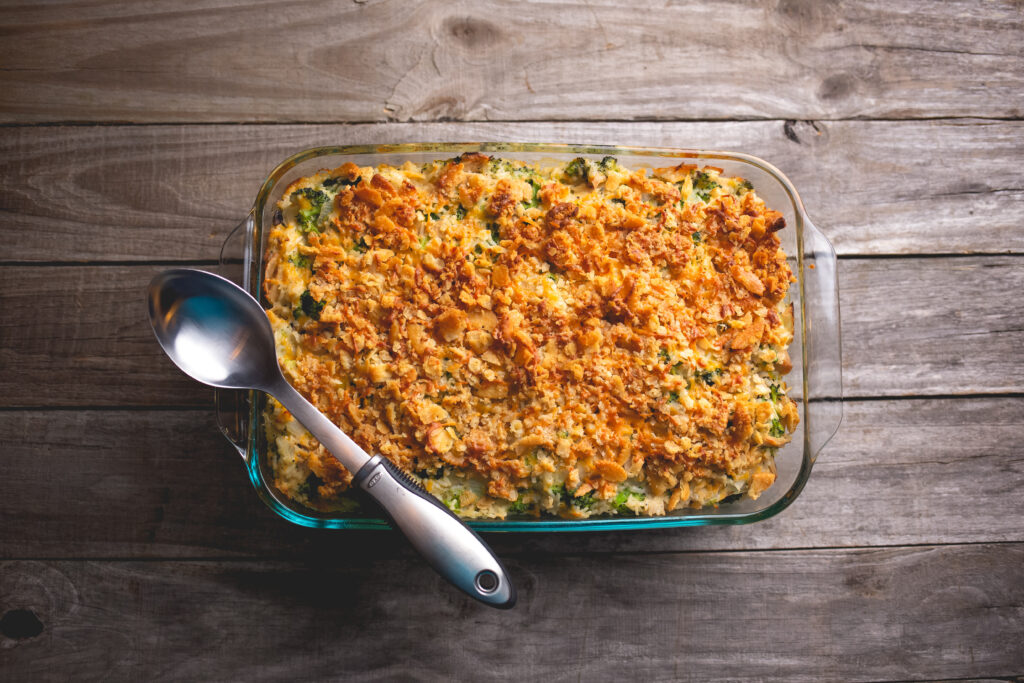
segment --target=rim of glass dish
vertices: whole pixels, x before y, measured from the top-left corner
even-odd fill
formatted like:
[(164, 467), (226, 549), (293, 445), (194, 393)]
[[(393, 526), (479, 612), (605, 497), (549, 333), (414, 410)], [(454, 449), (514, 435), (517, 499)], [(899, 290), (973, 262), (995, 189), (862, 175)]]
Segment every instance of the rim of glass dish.
[[(490, 152), (519, 152), (639, 156), (654, 156), (679, 159), (696, 158), (741, 161), (761, 169), (775, 178), (787, 193), (795, 209), (797, 257), (801, 275), (798, 279), (800, 293), (801, 325), (806, 328), (806, 317), (803, 269), (804, 257), (803, 231), (810, 223), (798, 193), (785, 174), (765, 160), (748, 154), (709, 150), (556, 143), (464, 142), (431, 143), (430, 142), (372, 145), (321, 146), (305, 149), (286, 158), (272, 170), (262, 184), (251, 212), (253, 216), (253, 235), (263, 235), (262, 215), (268, 198), (282, 176), (299, 163), (327, 155), (356, 155), (436, 152), (440, 154), (456, 154), (469, 151)], [(723, 513), (652, 517), (596, 518), (577, 520), (549, 519), (462, 520), (471, 528), (484, 532), (567, 532), (658, 529), (700, 526), (749, 524), (770, 518), (784, 510), (799, 496), (810, 476), (817, 454), (810, 452), (810, 415), (804, 410), (804, 441), (800, 468), (794, 483), (778, 501), (759, 511), (733, 514)], [(261, 474), (257, 441), (258, 431), (257, 398), (254, 392), (249, 392), (249, 423), (246, 444), (246, 464), (250, 479), (259, 496), (270, 509), (287, 521), (310, 528), (361, 530), (383, 530), (392, 528), (384, 519), (369, 517), (317, 517), (297, 511), (279, 499)], [(262, 286), (262, 268), (256, 267), (250, 284), (257, 297)], [(803, 372), (802, 381), (805, 405), (809, 401), (807, 372)], [(247, 248), (250, 271), (258, 256), (262, 262), (262, 248), (255, 255)], [(801, 349), (801, 359), (806, 369), (806, 336)]]

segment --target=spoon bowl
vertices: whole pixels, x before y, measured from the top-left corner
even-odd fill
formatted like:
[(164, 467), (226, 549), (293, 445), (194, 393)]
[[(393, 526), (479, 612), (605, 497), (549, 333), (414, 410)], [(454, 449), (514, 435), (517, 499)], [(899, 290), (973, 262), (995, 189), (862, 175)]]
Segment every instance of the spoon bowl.
[(278, 373), (273, 332), (265, 312), (253, 297), (233, 283), (214, 274), (192, 270), (170, 270), (156, 276), (150, 284), (148, 294), (149, 315), (157, 340), (165, 352), (181, 370), (196, 380), (215, 387), (233, 389), (253, 388), (264, 390), (270, 388)]

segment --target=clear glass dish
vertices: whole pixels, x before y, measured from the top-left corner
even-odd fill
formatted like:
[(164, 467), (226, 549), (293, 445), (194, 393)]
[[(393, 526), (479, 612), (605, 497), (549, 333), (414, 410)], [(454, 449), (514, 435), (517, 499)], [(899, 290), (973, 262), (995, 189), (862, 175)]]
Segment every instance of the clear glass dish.
[[(798, 282), (791, 286), (789, 297), (794, 305), (794, 340), (790, 350), (795, 366), (786, 379), (802, 418), (791, 442), (777, 452), (777, 481), (756, 500), (742, 499), (699, 510), (683, 509), (658, 517), (599, 517), (576, 521), (551, 518), (470, 521), (469, 525), (480, 531), (568, 531), (657, 528), (755, 522), (772, 516), (789, 506), (806, 484), (817, 456), (838, 429), (842, 416), (842, 391), (839, 306), (835, 249), (809, 219), (794, 186), (781, 172), (763, 160), (743, 154), (697, 150), (542, 144), (492, 143), (421, 143), (395, 145), (324, 147), (310, 149), (291, 156), (273, 170), (262, 185), (249, 215), (228, 236), (221, 251), (221, 264), (235, 271), (236, 281), (261, 301), (267, 226), (271, 223), (276, 204), (290, 182), (325, 168), (333, 168), (350, 161), (362, 166), (383, 164), (422, 163), (476, 151), (495, 156), (551, 165), (582, 156), (596, 160), (611, 154), (631, 168), (652, 168), (687, 163), (720, 167), (726, 175), (746, 177), (769, 207), (783, 213), (787, 227), (778, 234)], [(265, 457), (265, 439), (259, 423), (265, 397), (258, 392), (219, 391), (216, 400), (220, 428), (242, 457), (257, 493), (272, 510), (291, 522), (308, 527), (347, 529), (388, 528), (385, 520), (361, 512), (344, 514), (319, 512), (297, 504), (276, 490)]]

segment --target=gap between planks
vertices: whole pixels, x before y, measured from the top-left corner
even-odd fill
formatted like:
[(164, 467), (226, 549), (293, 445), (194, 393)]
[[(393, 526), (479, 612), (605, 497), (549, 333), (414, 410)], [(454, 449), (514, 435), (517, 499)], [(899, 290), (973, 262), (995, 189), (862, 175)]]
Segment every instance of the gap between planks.
[[(551, 557), (568, 558), (685, 556), (706, 555), (781, 554), (839, 551), (844, 552), (915, 549), (966, 548), (978, 546), (1024, 546), (1024, 541), (1002, 541), (983, 540), (979, 541), (953, 542), (888, 543), (846, 545), (798, 546), (755, 548), (748, 547), (724, 548), (647, 550), (631, 548), (624, 550), (592, 550), (574, 551), (548, 550), (542, 554)], [(301, 554), (289, 557), (261, 554), (233, 554), (229, 555), (161, 556), (64, 556), (60, 555), (0, 556), (0, 563), (13, 562), (166, 563), (250, 563), (263, 561), (302, 564), (312, 564), (313, 556)], [(419, 557), (399, 533), (392, 529), (380, 530), (361, 530), (321, 529), (316, 533), (346, 535), (344, 534), (391, 536), (401, 548), (398, 555), (389, 555), (388, 559), (415, 558)], [(560, 532), (478, 532), (484, 539), (493, 543), (495, 538), (513, 539), (517, 537), (541, 536), (558, 537)], [(524, 559), (536, 557), (539, 551), (532, 547), (518, 551), (502, 549), (501, 558)]]
[(871, 123), (930, 122), (1015, 122), (1024, 121), (1024, 117), (1018, 116), (970, 115), (954, 116), (917, 116), (895, 117), (867, 116), (796, 118), (764, 117), (741, 117), (737, 116), (692, 118), (674, 117), (598, 118), (480, 119), (468, 119), (454, 120), (449, 118), (427, 119), (368, 119), (362, 120), (326, 119), (322, 120), (278, 119), (271, 121), (220, 120), (200, 121), (155, 120), (151, 121), (116, 120), (98, 121), (69, 119), (40, 122), (0, 122), (0, 130), (6, 128), (91, 127), (146, 127), (198, 125), (214, 127), (223, 126), (269, 127), (282, 125), (295, 126), (425, 125), (440, 124), (522, 124), (553, 125), (580, 122), (591, 124), (627, 124), (650, 123), (672, 124), (725, 123), (781, 123), (798, 124), (858, 122)]

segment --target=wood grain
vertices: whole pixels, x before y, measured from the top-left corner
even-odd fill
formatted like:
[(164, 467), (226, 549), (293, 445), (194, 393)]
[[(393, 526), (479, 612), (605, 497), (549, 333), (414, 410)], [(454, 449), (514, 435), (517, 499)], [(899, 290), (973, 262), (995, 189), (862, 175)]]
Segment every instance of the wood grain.
[[(0, 492), (11, 523), (0, 526), (0, 558), (146, 558), (246, 556), (345, 560), (350, 557), (415, 558), (396, 534), (307, 530), (281, 520), (257, 499), (238, 456), (216, 431), (211, 410), (77, 411), (0, 411), (0, 442), (5, 443)], [(843, 427), (818, 460), (808, 484), (795, 503), (771, 520), (744, 526), (637, 532), (488, 535), (488, 540), (503, 557), (531, 557), (552, 555), (847, 547), (851, 546), (1024, 541), (1024, 531), (1016, 514), (1024, 478), (1024, 398), (963, 400), (947, 399), (849, 402)]]
[(555, 120), (773, 118), (777, 119), (961, 117), (1020, 117), (1024, 111), (1024, 55), (1019, 4), (1012, 2), (987, 3), (981, 12), (975, 2), (836, 2), (754, 0), (732, 3), (536, 3), (526, 9), (514, 1), (465, 2), (237, 3), (214, 0), (189, 3), (188, 10), (169, 0), (142, 3), (54, 2), (43, 13), (30, 4), (5, 8), (0, 19), (5, 39), (0, 44), (0, 121), (23, 123), (65, 121), (194, 122), (226, 121)]
[(7, 676), (44, 681), (71, 670), (78, 679), (182, 680), (211, 679), (278, 680), (295, 676), (363, 680), (453, 680), (472, 670), (474, 681), (507, 680), (510, 671), (523, 680), (768, 680), (775, 681), (878, 680), (1002, 676), (1023, 670), (1021, 633), (1024, 628), (1024, 544), (879, 549), (579, 557), (534, 556), (507, 563), (521, 595), (517, 607), (505, 613), (472, 602), (426, 568), (399, 560), (353, 557), (344, 563), (248, 562), (74, 562), (19, 561), (0, 563), (0, 600), (6, 609), (29, 610), (43, 626), (41, 635), (20, 640), (0, 636), (0, 655)]
[[(1024, 384), (1024, 367), (1018, 361), (1018, 350), (1024, 342), (1024, 300), (1016, 294), (1024, 287), (1024, 272), (1019, 258), (994, 256), (947, 259), (847, 259), (839, 262), (844, 362), (844, 389), (847, 397), (984, 394), (1018, 392)], [(0, 268), (0, 364), (6, 369), (0, 376), (0, 407), (209, 405), (211, 392), (187, 378), (164, 356), (154, 340), (146, 316), (144, 292), (149, 281), (162, 266), (8, 266)]]
[(297, 151), (318, 145), (477, 140), (595, 143), (656, 147), (687, 147), (741, 151), (765, 158), (783, 170), (797, 186), (810, 215), (844, 255), (871, 254), (1024, 253), (1024, 190), (1018, 166), (1024, 155), (1024, 121), (971, 121), (797, 122), (770, 121), (681, 123), (644, 122), (364, 124), (350, 125), (24, 127), (0, 129), (0, 235), (6, 235), (0, 261), (74, 261), (206, 260), (215, 258), (225, 235), (247, 212), (264, 177), (280, 161)]

